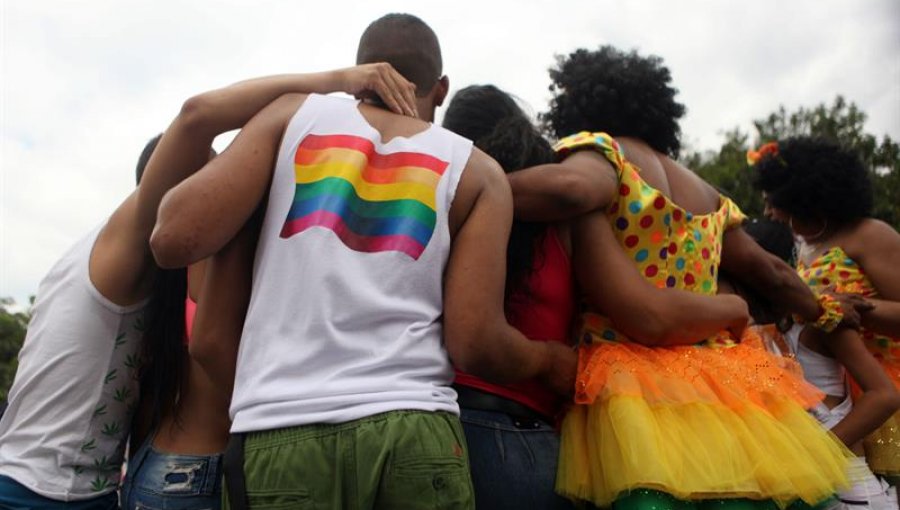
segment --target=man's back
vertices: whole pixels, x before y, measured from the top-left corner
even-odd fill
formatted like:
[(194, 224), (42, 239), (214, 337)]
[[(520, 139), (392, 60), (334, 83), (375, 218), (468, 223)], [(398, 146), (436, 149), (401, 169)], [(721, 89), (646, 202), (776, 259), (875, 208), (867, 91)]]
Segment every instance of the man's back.
[(471, 143), (441, 128), (339, 98), (310, 95), (286, 126), (270, 186), (266, 213), (258, 244), (250, 305), (242, 337), (232, 408), (235, 431), (261, 430), (315, 423), (338, 423), (397, 409), (458, 412), (450, 383), (453, 375), (441, 341), (442, 279), (450, 248), (448, 214), (458, 183), (471, 152)]

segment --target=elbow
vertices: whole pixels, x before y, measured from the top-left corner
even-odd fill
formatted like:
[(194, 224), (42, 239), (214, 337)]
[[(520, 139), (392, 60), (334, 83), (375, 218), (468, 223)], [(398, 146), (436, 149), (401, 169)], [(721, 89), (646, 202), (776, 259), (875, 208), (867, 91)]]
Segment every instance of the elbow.
[(446, 324), (444, 333), (445, 345), (449, 358), (456, 369), (469, 374), (477, 375), (478, 367), (477, 351), (472, 340), (473, 336), (462, 331), (458, 330), (462, 328), (453, 327)]
[(596, 191), (596, 186), (592, 183), (582, 178), (578, 175), (564, 175), (561, 184), (564, 192), (559, 194), (558, 198), (560, 207), (570, 212), (575, 215), (583, 214), (604, 206), (606, 205)]
[(894, 386), (885, 390), (881, 400), (882, 400), (882, 405), (885, 410), (885, 414), (889, 416), (893, 415), (898, 411), (900, 411), (900, 392)]
[(174, 269), (188, 266), (193, 262), (192, 251), (181, 235), (176, 232), (166, 224), (157, 224), (150, 236), (150, 249), (157, 265), (163, 269)]
[(174, 269), (188, 266), (190, 263), (186, 250), (180, 248), (178, 243), (174, 240), (174, 236), (165, 231), (164, 229), (156, 228), (151, 235), (150, 242), (150, 248), (156, 263), (161, 269)]
[(174, 214), (173, 210), (178, 210), (177, 204), (172, 204), (172, 198), (168, 192), (161, 201), (156, 223), (149, 240), (150, 249), (157, 264), (160, 268), (169, 269), (185, 267), (204, 258), (197, 256), (197, 241), (188, 230), (188, 226), (183, 219), (185, 214)]
[(621, 326), (624, 332), (631, 338), (644, 346), (653, 347), (658, 347), (668, 345), (676, 338), (680, 336), (681, 332), (677, 321), (672, 320), (661, 310), (657, 310), (650, 306), (639, 316), (632, 319), (629, 324)]
[(209, 96), (210, 92), (189, 98), (183, 103), (178, 115), (177, 121), (184, 130), (203, 132), (208, 124), (208, 119), (213, 115), (216, 108), (214, 102)]
[(503, 383), (504, 381), (498, 379), (497, 364), (492, 362), (489, 351), (483, 347), (484, 343), (491, 341), (483, 333), (473, 329), (453, 327), (445, 324), (445, 343), (449, 358), (454, 366), (458, 370), (494, 383)]
[(205, 366), (215, 359), (215, 349), (212, 343), (203, 334), (193, 334), (188, 343), (188, 350), (190, 357), (200, 365)]

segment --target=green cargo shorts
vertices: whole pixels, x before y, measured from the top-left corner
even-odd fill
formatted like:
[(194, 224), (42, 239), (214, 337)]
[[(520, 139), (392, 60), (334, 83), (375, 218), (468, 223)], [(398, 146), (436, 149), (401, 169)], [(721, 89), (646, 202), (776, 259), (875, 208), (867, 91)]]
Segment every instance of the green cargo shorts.
[[(474, 509), (474, 497), (463, 430), (457, 416), (444, 412), (394, 411), (340, 424), (317, 424), (246, 434), (244, 467), (248, 500), (251, 509), (349, 509)], [(223, 491), (223, 506), (228, 510), (227, 491)]]

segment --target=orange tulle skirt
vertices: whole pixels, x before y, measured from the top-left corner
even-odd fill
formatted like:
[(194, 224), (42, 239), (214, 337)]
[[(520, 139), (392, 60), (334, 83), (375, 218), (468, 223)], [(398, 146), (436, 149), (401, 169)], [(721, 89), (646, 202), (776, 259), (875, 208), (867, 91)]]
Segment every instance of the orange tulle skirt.
[(663, 491), (683, 500), (734, 498), (773, 500), (783, 507), (799, 498), (810, 504), (819, 503), (847, 484), (846, 469), (850, 451), (805, 411), (820, 402), (822, 394), (798, 376), (792, 361), (767, 353), (760, 337), (749, 329), (740, 343), (733, 342), (726, 332), (698, 346), (649, 348), (629, 341), (614, 330), (606, 319), (588, 314), (582, 332), (583, 344), (579, 349), (579, 371), (576, 386), (576, 404), (563, 421), (557, 491), (569, 497), (608, 507), (620, 494), (639, 488)]

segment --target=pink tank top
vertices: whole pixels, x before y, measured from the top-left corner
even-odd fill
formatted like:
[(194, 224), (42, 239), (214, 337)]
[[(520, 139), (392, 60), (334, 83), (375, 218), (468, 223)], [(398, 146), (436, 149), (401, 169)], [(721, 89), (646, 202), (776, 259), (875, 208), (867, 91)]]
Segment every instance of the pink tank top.
[(186, 328), (184, 337), (185, 339), (185, 344), (189, 344), (191, 337), (196, 309), (196, 302), (192, 300), (188, 293), (185, 300), (185, 328)]
[[(517, 293), (510, 296), (506, 305), (506, 311), (508, 322), (531, 340), (568, 342), (575, 305), (574, 284), (570, 259), (560, 241), (555, 228), (549, 227), (540, 249), (535, 256), (533, 271), (528, 280), (528, 293)], [(564, 401), (535, 379), (507, 385), (497, 385), (457, 370), (456, 383), (513, 400), (530, 408), (549, 418), (555, 418), (562, 410)]]

